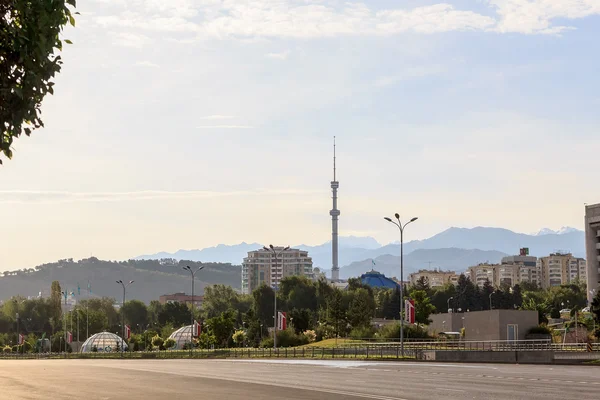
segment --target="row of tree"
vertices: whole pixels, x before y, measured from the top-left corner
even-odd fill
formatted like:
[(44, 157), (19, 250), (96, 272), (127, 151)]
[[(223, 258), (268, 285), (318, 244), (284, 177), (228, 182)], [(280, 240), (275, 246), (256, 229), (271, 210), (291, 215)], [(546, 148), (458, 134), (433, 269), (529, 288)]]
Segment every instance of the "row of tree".
[[(175, 329), (189, 324), (192, 317), (202, 322), (202, 333), (196, 345), (204, 347), (227, 347), (238, 343), (243, 331), (243, 344), (255, 346), (269, 340), (269, 328), (273, 326), (275, 293), (271, 287), (262, 286), (249, 295), (242, 295), (229, 286), (217, 285), (206, 287), (202, 310), (191, 310), (187, 304), (152, 301), (149, 305), (137, 300), (127, 301), (124, 306), (117, 309), (113, 298), (95, 298), (82, 300), (72, 311), (62, 314), (62, 291), (59, 282), (53, 282), (50, 298), (25, 299), (17, 297), (5, 302), (0, 309), (0, 346), (16, 345), (18, 333), (25, 334), (31, 341), (44, 335), (51, 338), (53, 350), (60, 349), (65, 330), (73, 333), (74, 340), (83, 340), (97, 332), (108, 331), (121, 334), (123, 319), (133, 330), (132, 349), (154, 348), (153, 338), (157, 337), (165, 340)], [(358, 279), (350, 279), (345, 290), (338, 289), (323, 280), (312, 281), (302, 277), (290, 277), (283, 280), (277, 293), (278, 310), (287, 313), (288, 323), (295, 336), (314, 331), (316, 340), (333, 337), (368, 337), (373, 335), (372, 322), (373, 318), (400, 319), (400, 290), (376, 289), (364, 284)], [(438, 288), (431, 288), (426, 280), (421, 279), (415, 285), (404, 288), (405, 298), (415, 300), (416, 324), (427, 325), (431, 314), (449, 310), (466, 312), (492, 309), (522, 309), (539, 311), (540, 323), (546, 322), (548, 317), (559, 317), (562, 308), (581, 309), (586, 305), (585, 287), (577, 285), (566, 285), (545, 290), (529, 285), (495, 288), (487, 281), (481, 289), (462, 274), (455, 285), (451, 284)], [(593, 308), (596, 318), (600, 317), (600, 302), (597, 298)], [(291, 337), (290, 342), (301, 339)]]

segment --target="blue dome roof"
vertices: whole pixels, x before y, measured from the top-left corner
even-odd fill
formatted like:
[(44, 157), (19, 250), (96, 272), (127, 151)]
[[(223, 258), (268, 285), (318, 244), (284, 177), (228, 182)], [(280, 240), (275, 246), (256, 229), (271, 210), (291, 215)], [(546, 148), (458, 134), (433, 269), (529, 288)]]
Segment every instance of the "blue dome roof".
[(360, 279), (362, 283), (370, 286), (376, 288), (395, 289), (400, 286), (395, 281), (376, 271), (371, 271), (362, 275)]

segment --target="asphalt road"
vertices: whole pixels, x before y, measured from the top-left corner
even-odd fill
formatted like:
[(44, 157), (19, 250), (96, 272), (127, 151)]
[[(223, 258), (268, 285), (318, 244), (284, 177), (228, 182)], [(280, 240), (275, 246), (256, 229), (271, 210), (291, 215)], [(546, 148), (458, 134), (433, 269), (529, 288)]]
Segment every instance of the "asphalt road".
[(301, 360), (39, 360), (0, 360), (0, 399), (13, 400), (61, 399), (112, 400), (261, 399), (318, 399), (439, 400), (477, 399), (486, 400), (528, 400), (556, 398), (563, 399), (600, 400), (600, 367), (508, 365), (455, 364)]

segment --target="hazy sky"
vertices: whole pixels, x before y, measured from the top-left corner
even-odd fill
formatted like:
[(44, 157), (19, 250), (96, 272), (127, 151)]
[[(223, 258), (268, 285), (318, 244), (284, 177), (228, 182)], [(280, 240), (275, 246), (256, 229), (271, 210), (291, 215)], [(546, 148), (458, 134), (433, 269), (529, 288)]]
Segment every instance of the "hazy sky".
[(42, 112), (47, 127), (15, 142), (13, 159), (0, 168), (0, 202), (3, 211), (0, 233), (0, 270), (28, 267), (66, 257), (120, 259), (153, 252), (206, 247), (220, 243), (256, 242), (280, 244), (318, 244), (330, 239), (330, 195), (332, 136), (337, 135), (341, 235), (371, 235), (383, 243), (397, 240), (397, 231), (381, 218), (397, 211), (407, 218), (418, 215), (421, 219), (407, 230), (407, 239), (425, 238), (451, 226), (498, 226), (529, 233), (544, 227), (583, 226), (583, 204), (600, 202), (599, 170), (600, 82), (600, 0), (462, 0), (444, 3), (434, 0), (168, 0), (90, 0), (79, 2), (77, 27), (64, 33), (75, 44), (65, 47), (63, 71), (56, 81), (55, 95), (46, 99)]

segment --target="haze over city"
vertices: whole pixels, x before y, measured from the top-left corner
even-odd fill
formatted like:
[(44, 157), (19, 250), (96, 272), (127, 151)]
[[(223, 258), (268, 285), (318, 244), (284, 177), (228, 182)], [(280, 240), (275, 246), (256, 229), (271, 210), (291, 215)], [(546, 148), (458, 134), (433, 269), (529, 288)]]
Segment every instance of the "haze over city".
[(583, 230), (584, 203), (598, 202), (599, 95), (597, 38), (600, 33), (600, 6), (596, 0), (546, 1), (407, 1), (403, 2), (279, 1), (119, 1), (111, 2), (95, 0), (78, 5), (77, 27), (66, 30), (64, 36), (74, 41), (62, 53), (65, 64), (56, 81), (55, 95), (46, 98), (42, 108), (46, 127), (14, 142), (14, 157), (0, 168), (0, 203), (3, 209), (0, 257), (0, 270), (28, 267), (62, 258), (95, 256), (105, 259), (125, 259), (143, 254), (245, 242), (316, 245), (331, 239), (330, 223), (333, 136), (337, 136), (340, 222), (340, 235), (371, 236), (383, 244), (398, 240), (397, 233), (381, 217), (398, 212), (405, 217), (420, 216), (405, 239), (424, 239), (450, 227), (496, 226), (527, 233), (570, 226)]

